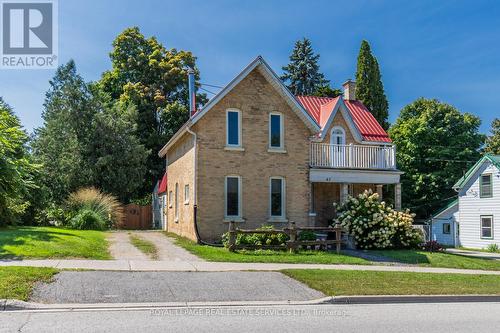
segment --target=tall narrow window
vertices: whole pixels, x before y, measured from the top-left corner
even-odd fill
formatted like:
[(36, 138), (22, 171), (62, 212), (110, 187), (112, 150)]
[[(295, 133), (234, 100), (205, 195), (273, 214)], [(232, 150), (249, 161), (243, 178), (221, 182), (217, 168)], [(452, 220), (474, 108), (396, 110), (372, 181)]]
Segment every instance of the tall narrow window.
[(189, 184), (186, 184), (184, 188), (184, 204), (189, 204), (189, 195), (190, 197), (189, 190)]
[(225, 205), (225, 217), (241, 217), (241, 178), (238, 176), (227, 176), (225, 184), (226, 200)]
[(173, 195), (172, 191), (169, 191), (169, 195), (168, 202), (169, 207), (172, 208), (173, 204)]
[(285, 211), (284, 206), (284, 197), (285, 199), (284, 192), (285, 188), (284, 187), (284, 179), (280, 177), (272, 177), (270, 180), (270, 205), (271, 217), (275, 218), (279, 217), (283, 218), (285, 216), (284, 211)]
[(493, 217), (491, 216), (481, 216), (481, 238), (488, 239), (493, 239)]
[(179, 198), (178, 183), (176, 183), (175, 186), (175, 204), (174, 202), (175, 208), (175, 220), (177, 223), (179, 216)]
[(480, 176), (480, 197), (483, 198), (487, 198), (492, 197), (493, 193), (492, 184), (492, 175), (490, 174), (485, 174)]
[(284, 145), (283, 144), (283, 116), (278, 113), (270, 113), (269, 130), (269, 140), (270, 148), (275, 149), (283, 149)]
[(240, 111), (236, 110), (227, 110), (226, 119), (226, 145), (230, 147), (241, 147), (241, 120)]

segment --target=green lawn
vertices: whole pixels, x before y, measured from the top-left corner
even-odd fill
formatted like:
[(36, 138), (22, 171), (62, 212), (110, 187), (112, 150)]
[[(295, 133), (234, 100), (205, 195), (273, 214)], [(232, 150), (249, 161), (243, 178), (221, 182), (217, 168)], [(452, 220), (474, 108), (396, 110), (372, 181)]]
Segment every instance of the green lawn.
[(77, 258), (100, 259), (111, 259), (108, 249), (108, 245), (104, 232), (87, 230), (74, 230), (51, 227), (20, 227), (16, 228), (10, 228), (0, 229), (0, 258), (35, 258), (39, 259), (44, 258)]
[(10, 267), (0, 267), (0, 299), (15, 299), (27, 301), (31, 293), (33, 287), (36, 282), (50, 282), (54, 274), (58, 272), (56, 269), (50, 268), (26, 267), (16, 267), (12, 266)]
[(135, 235), (130, 235), (130, 239), (132, 244), (133, 245), (142, 252), (147, 255), (152, 259), (158, 259), (158, 250), (154, 243), (139, 237)]
[(299, 251), (298, 253), (292, 254), (285, 251), (267, 250), (230, 252), (225, 248), (199, 245), (192, 241), (172, 233), (167, 233), (168, 236), (174, 238), (176, 244), (184, 248), (195, 255), (208, 261), (223, 262), (248, 262), (271, 263), (300, 263), (323, 264), (370, 264), (370, 262), (364, 259), (345, 255), (319, 251)]
[(369, 251), (375, 254), (391, 258), (404, 263), (417, 264), (421, 266), (468, 269), (491, 270), (500, 270), (500, 261), (496, 261), (491, 259), (475, 258), (459, 255), (447, 253), (437, 252), (432, 253), (430, 252), (410, 250), (379, 250), (375, 251)]
[(488, 275), (448, 274), (439, 274), (404, 272), (360, 271), (318, 270), (284, 270), (283, 273), (329, 296), (346, 295), (437, 295), (478, 294), (491, 294), (500, 295), (500, 276)]

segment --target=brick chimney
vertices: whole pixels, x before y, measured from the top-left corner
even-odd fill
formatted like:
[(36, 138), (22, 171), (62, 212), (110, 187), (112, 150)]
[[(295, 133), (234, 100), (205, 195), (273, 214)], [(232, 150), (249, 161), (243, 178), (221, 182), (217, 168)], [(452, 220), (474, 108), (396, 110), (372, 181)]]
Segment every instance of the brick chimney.
[(356, 83), (350, 79), (349, 79), (344, 83), (343, 84), (343, 89), (344, 91), (343, 96), (345, 100), (355, 100), (356, 98), (355, 89), (356, 91)]

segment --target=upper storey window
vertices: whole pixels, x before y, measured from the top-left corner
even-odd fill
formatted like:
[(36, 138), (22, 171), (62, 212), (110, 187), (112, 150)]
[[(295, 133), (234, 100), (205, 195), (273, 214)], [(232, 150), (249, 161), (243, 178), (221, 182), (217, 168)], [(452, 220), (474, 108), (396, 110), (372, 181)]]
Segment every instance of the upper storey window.
[(283, 131), (284, 133), (283, 119), (283, 115), (279, 113), (270, 113), (269, 118), (269, 147), (272, 149), (284, 149), (284, 138)]
[(241, 140), (241, 111), (234, 109), (229, 109), (226, 113), (226, 146), (231, 147), (242, 147)]

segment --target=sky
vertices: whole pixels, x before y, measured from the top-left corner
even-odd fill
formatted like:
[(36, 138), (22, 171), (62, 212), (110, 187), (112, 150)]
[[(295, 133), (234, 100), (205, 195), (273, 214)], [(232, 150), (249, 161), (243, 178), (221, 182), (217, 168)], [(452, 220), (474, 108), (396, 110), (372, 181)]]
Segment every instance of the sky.
[[(88, 81), (98, 80), (103, 72), (110, 68), (109, 54), (113, 39), (127, 27), (138, 26), (146, 37), (155, 36), (165, 47), (191, 51), (196, 57), (201, 73), (201, 83), (224, 86), (258, 55), (262, 55), (276, 72), (281, 73), (281, 67), (286, 65), (295, 41), (304, 37), (310, 38), (315, 52), (320, 54), (320, 69), (336, 88), (349, 78), (354, 78), (357, 54), (362, 39), (368, 40), (380, 65), (383, 82), (390, 107), (390, 122), (395, 121), (402, 107), (420, 97), (435, 98), (480, 117), (482, 121), (481, 132), (488, 133), (492, 119), (500, 116), (500, 1), (422, 1), (363, 1), (359, 0), (327, 1), (258, 0), (248, 1), (234, 1), (84, 0), (59, 0), (59, 65), (73, 58), (80, 74)], [(43, 124), (42, 117), (44, 96), (55, 70), (0, 70), (0, 96), (12, 106), (25, 128), (30, 131)]]

